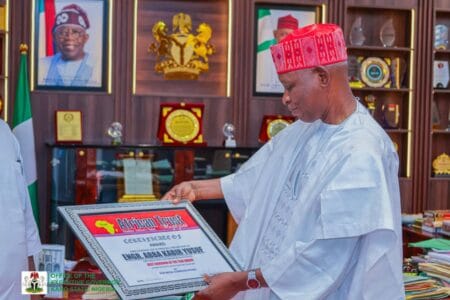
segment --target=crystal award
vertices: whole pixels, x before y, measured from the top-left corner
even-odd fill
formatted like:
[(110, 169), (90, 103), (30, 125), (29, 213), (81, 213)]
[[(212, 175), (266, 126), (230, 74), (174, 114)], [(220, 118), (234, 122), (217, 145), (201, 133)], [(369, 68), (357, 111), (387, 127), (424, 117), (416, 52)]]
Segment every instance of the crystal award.
[(396, 36), (392, 18), (389, 18), (382, 26), (380, 32), (380, 40), (383, 46), (386, 47), (392, 47), (394, 44)]
[(117, 122), (113, 122), (110, 126), (107, 131), (108, 136), (112, 137), (111, 138), (111, 144), (114, 145), (121, 145), (122, 143), (122, 133), (123, 127), (121, 123)]
[(224, 144), (225, 147), (227, 148), (231, 148), (236, 147), (236, 141), (234, 135), (235, 130), (235, 126), (233, 124), (229, 123), (225, 123), (223, 127), (223, 133), (226, 138)]
[(364, 44), (365, 38), (363, 31), (362, 24), (362, 20), (360, 16), (356, 18), (351, 27), (349, 39), (351, 45), (357, 46), (361, 46)]

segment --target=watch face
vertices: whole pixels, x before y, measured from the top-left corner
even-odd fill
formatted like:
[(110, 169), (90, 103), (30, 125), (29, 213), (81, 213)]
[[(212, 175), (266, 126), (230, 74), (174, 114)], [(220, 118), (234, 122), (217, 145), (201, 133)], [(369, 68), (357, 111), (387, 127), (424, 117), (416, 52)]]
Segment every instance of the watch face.
[(260, 284), (258, 280), (254, 279), (248, 279), (247, 283), (248, 287), (252, 288), (250, 289), (255, 289), (260, 287)]

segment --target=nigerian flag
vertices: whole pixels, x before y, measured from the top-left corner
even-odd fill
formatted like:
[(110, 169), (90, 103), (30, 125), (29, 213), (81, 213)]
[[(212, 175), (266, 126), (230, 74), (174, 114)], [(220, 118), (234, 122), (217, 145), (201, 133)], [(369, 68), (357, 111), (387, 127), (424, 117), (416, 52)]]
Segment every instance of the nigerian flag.
[(39, 227), (39, 208), (37, 198), (37, 178), (35, 152), (34, 137), (31, 108), (27, 64), (27, 46), (22, 44), (20, 47), (21, 54), (18, 81), (13, 116), (13, 131), (20, 145), (24, 168), (25, 177), (27, 183), (34, 215), (37, 224)]
[(276, 43), (273, 32), (276, 27), (276, 23), (270, 9), (264, 8), (260, 8), (257, 13), (258, 17), (257, 49), (257, 57), (256, 90), (260, 92), (283, 92), (284, 90), (280, 82), (279, 82), (275, 67), (270, 52), (270, 47)]

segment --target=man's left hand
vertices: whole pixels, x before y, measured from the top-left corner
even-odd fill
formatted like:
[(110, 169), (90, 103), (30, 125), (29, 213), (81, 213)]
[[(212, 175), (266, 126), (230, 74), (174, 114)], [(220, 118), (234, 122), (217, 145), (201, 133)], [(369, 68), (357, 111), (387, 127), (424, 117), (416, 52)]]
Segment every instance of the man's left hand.
[(212, 276), (205, 275), (204, 280), (208, 283), (208, 287), (202, 290), (197, 293), (193, 300), (226, 300), (230, 299), (234, 296), (239, 292), (247, 289), (246, 283), (247, 279), (247, 272), (225, 272), (227, 273), (222, 273)]

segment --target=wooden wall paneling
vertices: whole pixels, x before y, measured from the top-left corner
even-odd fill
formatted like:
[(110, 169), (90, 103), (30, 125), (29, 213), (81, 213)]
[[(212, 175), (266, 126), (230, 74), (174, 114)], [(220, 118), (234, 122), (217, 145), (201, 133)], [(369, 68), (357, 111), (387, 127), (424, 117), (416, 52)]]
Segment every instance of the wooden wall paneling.
[[(203, 131), (205, 139), (208, 145), (217, 146), (221, 145), (223, 141), (222, 127), (225, 122), (230, 122), (233, 120), (232, 113), (232, 100), (226, 97), (226, 86), (217, 86), (221, 89), (220, 95), (213, 95), (209, 92), (202, 96), (202, 91), (201, 87), (195, 87), (199, 84), (202, 85), (201, 80), (210, 80), (217, 81), (216, 74), (226, 78), (226, 73), (223, 69), (218, 73), (214, 69), (219, 65), (214, 61), (220, 58), (212, 58), (212, 72), (200, 75), (199, 82), (193, 81), (158, 81), (162, 84), (169, 84), (176, 87), (181, 87), (178, 91), (173, 91), (164, 96), (165, 93), (140, 92), (133, 96), (128, 89), (131, 98), (127, 107), (130, 113), (127, 113), (127, 126), (130, 131), (127, 131), (128, 137), (127, 142), (135, 144), (158, 144), (156, 137), (158, 127), (159, 113), (159, 105), (163, 103), (184, 101), (194, 103), (201, 103), (205, 104), (205, 109), (203, 119)], [(208, 5), (216, 5), (220, 6), (211, 13), (216, 21), (215, 26), (219, 28), (218, 34), (224, 34), (225, 27), (228, 35), (226, 23), (227, 15), (231, 15), (228, 11), (228, 4), (227, 0), (220, 0)], [(153, 77), (163, 75), (156, 75), (147, 70), (153, 70), (154, 62), (144, 61), (138, 61), (138, 68), (141, 68)], [(216, 51), (222, 52), (222, 60), (225, 56), (228, 46), (224, 44), (218, 43)], [(127, 48), (130, 53), (128, 57), (128, 63), (132, 65), (133, 49), (131, 41)], [(175, 14), (184, 11), (172, 5), (167, 7), (171, 13)], [(149, 45), (136, 44), (136, 48), (141, 52), (147, 49)], [(139, 0), (139, 4), (153, 4), (151, 0)], [(131, 26), (127, 31), (131, 37), (133, 33), (133, 28)], [(194, 1), (201, 7), (205, 1)], [(226, 16), (218, 16), (220, 10)], [(193, 25), (193, 31), (198, 24), (200, 20)], [(148, 30), (151, 30), (151, 24), (147, 22)], [(153, 82), (147, 84), (158, 84), (156, 78)], [(225, 61), (221, 61), (220, 65), (226, 65), (226, 58)], [(234, 63), (232, 69), (237, 70)], [(208, 79), (208, 74), (212, 74), (212, 77)], [(133, 6), (129, 4), (130, 9)], [(140, 41), (139, 36), (137, 41)]]
[[(413, 191), (413, 195), (411, 207), (411, 212), (421, 212), (421, 201), (423, 195), (422, 186), (417, 184), (418, 183), (423, 182), (423, 175), (420, 170), (422, 169), (421, 164), (422, 160), (420, 159), (424, 153), (424, 149), (421, 140), (425, 130), (422, 123), (422, 115), (424, 107), (424, 103), (427, 96), (426, 86), (423, 85), (422, 81), (423, 79), (416, 75), (416, 81), (414, 82), (415, 90), (413, 118), (414, 122), (412, 128), (414, 133), (414, 150), (412, 158), (412, 169)], [(417, 29), (417, 36), (416, 40), (422, 40), (426, 37), (425, 33), (427, 25), (430, 21), (427, 15), (428, 13), (427, 4), (421, 1), (418, 8), (417, 13), (418, 24)], [(423, 62), (426, 61), (429, 54), (422, 46), (419, 52), (416, 46), (416, 61), (414, 66), (417, 74), (427, 74), (427, 65)]]
[(378, 8), (391, 9), (404, 9), (417, 8), (419, 4), (419, 2), (427, 2), (427, 0), (420, 1), (418, 0), (343, 0), (346, 1), (346, 7), (350, 6), (365, 7), (374, 8), (374, 7)]
[(340, 25), (344, 29), (345, 10), (344, 0), (331, 0), (333, 1), (329, 1), (328, 9), (327, 10), (328, 22), (329, 22)]
[(247, 120), (248, 114), (248, 104), (249, 100), (247, 97), (248, 93), (247, 90), (251, 79), (248, 75), (250, 48), (251, 42), (248, 35), (251, 27), (248, 20), (250, 13), (250, 7), (248, 4), (249, 1), (243, 1), (235, 0), (233, 7), (233, 46), (232, 57), (234, 62), (232, 66), (233, 81), (232, 82), (232, 118), (236, 129), (237, 145), (248, 145), (247, 140), (248, 124)]

